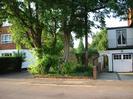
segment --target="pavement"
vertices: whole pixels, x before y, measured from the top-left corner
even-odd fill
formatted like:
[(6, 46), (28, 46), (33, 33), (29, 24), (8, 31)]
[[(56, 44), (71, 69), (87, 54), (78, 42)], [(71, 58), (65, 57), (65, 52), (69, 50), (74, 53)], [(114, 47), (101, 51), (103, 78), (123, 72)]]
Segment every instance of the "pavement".
[(104, 73), (100, 73), (98, 77), (98, 80), (119, 80), (118, 74), (116, 73), (112, 73), (102, 72)]
[[(115, 73), (104, 72), (100, 73), (97, 79), (98, 80), (133, 80), (133, 72), (131, 73)], [(20, 80), (24, 79), (28, 79), (33, 80), (38, 79), (36, 78), (34, 78), (31, 74), (26, 71), (21, 71), (23, 72), (14, 72), (2, 74), (0, 74), (0, 79), (20, 79)], [(50, 79), (55, 80), (53, 79), (57, 80), (57, 78), (38, 78), (40, 79)], [(91, 80), (89, 78), (87, 79), (80, 79), (83, 80)], [(63, 80), (67, 80), (66, 79), (68, 80), (68, 78), (63, 78)], [(61, 80), (61, 78), (58, 78), (58, 80)], [(71, 80), (73, 80), (72, 78)]]

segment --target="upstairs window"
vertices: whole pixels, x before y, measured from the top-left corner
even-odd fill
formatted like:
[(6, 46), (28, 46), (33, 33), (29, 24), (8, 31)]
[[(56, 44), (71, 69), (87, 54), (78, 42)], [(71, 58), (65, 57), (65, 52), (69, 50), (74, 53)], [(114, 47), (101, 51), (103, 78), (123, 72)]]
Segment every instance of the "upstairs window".
[(12, 41), (11, 34), (2, 34), (1, 37), (1, 43), (3, 44), (12, 43)]
[(117, 38), (117, 44), (118, 46), (122, 46), (126, 45), (126, 29), (119, 29), (121, 30), (116, 30)]

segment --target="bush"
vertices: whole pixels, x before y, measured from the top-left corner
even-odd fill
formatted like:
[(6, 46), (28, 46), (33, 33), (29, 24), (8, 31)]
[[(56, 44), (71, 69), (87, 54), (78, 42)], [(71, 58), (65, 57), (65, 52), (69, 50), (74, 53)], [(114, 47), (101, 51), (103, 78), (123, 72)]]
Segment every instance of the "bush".
[(93, 73), (92, 69), (93, 71), (93, 65), (91, 64), (90, 63), (88, 67), (86, 67), (86, 68), (81, 65), (79, 65), (74, 69), (74, 73), (86, 76), (92, 76), (92, 71)]
[(74, 71), (74, 67), (75, 68), (77, 64), (75, 63), (69, 62), (65, 62), (67, 63), (64, 63), (60, 66), (62, 67), (61, 72), (63, 74), (70, 74)]
[(24, 62), (26, 57), (24, 53), (23, 52), (19, 52), (19, 49), (18, 52), (14, 52), (13, 55), (13, 57), (20, 57), (22, 62)]
[(48, 73), (51, 67), (55, 69), (56, 70), (57, 70), (58, 62), (59, 62), (59, 58), (55, 55), (50, 55), (46, 54), (48, 55), (43, 56), (43, 58), (38, 60), (28, 68), (28, 70), (31, 74), (35, 75), (36, 74), (42, 74), (40, 75)]
[(88, 51), (89, 57), (91, 57), (95, 55), (98, 55), (98, 51), (97, 50), (93, 48), (89, 48)]
[(22, 62), (22, 57), (11, 57), (7, 56), (9, 57), (0, 57), (0, 72), (13, 71), (20, 71), (21, 70)]

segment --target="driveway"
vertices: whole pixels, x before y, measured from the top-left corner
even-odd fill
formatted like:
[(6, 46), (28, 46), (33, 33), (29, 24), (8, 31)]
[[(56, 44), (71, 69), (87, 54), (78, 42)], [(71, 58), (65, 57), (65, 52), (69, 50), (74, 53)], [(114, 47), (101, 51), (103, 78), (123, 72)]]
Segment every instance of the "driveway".
[(26, 71), (24, 70), (20, 72), (12, 72), (8, 73), (0, 74), (0, 79), (30, 79), (34, 77), (29, 73)]
[(100, 73), (98, 77), (98, 80), (133, 80), (133, 73), (114, 73), (102, 72), (104, 73)]
[(133, 80), (133, 73), (118, 73), (120, 80)]

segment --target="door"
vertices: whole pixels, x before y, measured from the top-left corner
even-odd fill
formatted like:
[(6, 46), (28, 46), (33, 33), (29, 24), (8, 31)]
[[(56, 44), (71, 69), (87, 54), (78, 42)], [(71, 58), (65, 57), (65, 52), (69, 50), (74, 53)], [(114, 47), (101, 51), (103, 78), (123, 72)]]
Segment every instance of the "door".
[(129, 53), (125, 54), (114, 54), (113, 57), (113, 71), (116, 72), (132, 72), (132, 54), (127, 54)]

